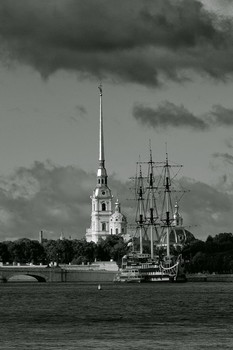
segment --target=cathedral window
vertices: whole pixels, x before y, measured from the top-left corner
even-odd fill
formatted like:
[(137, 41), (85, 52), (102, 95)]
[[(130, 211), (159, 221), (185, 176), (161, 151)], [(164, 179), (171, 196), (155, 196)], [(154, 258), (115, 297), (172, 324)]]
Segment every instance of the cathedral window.
[(118, 233), (118, 228), (116, 228), (116, 236)]
[(106, 211), (106, 204), (104, 203), (102, 203), (102, 211)]
[(106, 223), (102, 223), (102, 231), (106, 231)]
[(122, 233), (124, 233), (124, 228), (122, 228)]

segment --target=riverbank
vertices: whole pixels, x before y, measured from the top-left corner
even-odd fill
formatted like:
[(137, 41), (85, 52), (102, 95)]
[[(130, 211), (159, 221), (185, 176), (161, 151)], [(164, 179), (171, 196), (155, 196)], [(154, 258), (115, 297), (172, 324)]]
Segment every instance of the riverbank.
[(204, 274), (201, 273), (197, 274), (188, 274), (187, 277), (187, 281), (190, 282), (233, 282), (233, 274)]

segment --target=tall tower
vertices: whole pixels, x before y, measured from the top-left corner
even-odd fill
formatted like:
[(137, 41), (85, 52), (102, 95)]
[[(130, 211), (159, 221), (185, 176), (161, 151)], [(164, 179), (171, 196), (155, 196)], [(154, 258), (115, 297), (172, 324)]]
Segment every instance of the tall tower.
[(100, 84), (99, 88), (100, 104), (99, 127), (99, 164), (97, 172), (97, 181), (96, 186), (91, 197), (92, 201), (91, 226), (90, 228), (86, 230), (86, 239), (88, 242), (92, 241), (97, 243), (100, 237), (104, 239), (110, 234), (109, 221), (110, 223), (110, 217), (112, 214), (112, 195), (110, 190), (107, 184), (107, 172), (105, 167), (104, 146), (103, 121), (103, 114), (102, 97), (103, 93), (102, 91), (102, 87)]
[(173, 216), (174, 220), (172, 224), (174, 225), (172, 226), (182, 226), (183, 224), (183, 219), (179, 212), (179, 206), (177, 202), (175, 204), (175, 212)]

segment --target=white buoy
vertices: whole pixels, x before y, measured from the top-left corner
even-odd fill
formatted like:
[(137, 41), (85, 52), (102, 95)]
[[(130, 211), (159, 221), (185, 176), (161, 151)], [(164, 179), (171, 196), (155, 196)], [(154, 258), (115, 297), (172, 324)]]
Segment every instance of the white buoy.
[(98, 286), (98, 290), (101, 290), (102, 288), (100, 284)]

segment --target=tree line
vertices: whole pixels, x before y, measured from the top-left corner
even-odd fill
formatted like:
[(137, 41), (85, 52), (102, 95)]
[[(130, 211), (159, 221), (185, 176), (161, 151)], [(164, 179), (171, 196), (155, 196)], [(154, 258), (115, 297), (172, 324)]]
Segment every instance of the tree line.
[[(8, 263), (10, 264), (17, 263), (24, 264), (29, 263), (36, 264), (47, 264), (54, 262), (61, 264), (83, 264), (92, 263), (95, 261), (107, 261), (114, 260), (120, 267), (122, 258), (131, 248), (119, 235), (110, 235), (104, 240), (100, 240), (97, 244), (93, 242), (88, 242), (84, 239), (80, 240), (70, 240), (66, 239), (60, 240), (43, 240), (42, 244), (36, 240), (32, 240), (25, 238), (13, 241), (8, 241), (0, 242), (0, 261), (4, 264)], [(208, 236), (206, 241), (198, 240), (193, 237), (186, 242), (182, 249), (176, 250), (171, 247), (171, 252), (175, 255), (182, 254), (185, 262), (186, 270), (189, 273), (207, 272), (210, 273), (233, 273), (233, 233), (220, 233), (214, 237)], [(144, 251), (149, 253), (149, 246)], [(136, 249), (138, 242), (135, 243)], [(157, 251), (157, 254), (162, 253)]]
[(213, 237), (209, 235), (205, 241), (194, 239), (183, 247), (182, 251), (183, 259), (184, 257), (187, 272), (192, 273), (197, 273), (201, 272), (206, 273), (233, 273), (233, 233), (220, 233)]
[(127, 242), (126, 244), (121, 236), (111, 235), (104, 240), (100, 240), (97, 244), (93, 242), (88, 242), (84, 239), (80, 240), (70, 240), (66, 239), (58, 240), (45, 240), (41, 243), (36, 240), (32, 240), (25, 238), (12, 241), (8, 241), (0, 242), (0, 261), (4, 264), (10, 263), (8, 264), (18, 263), (22, 264), (31, 263), (36, 265), (41, 264), (48, 264), (52, 262), (59, 264), (83, 264), (91, 263), (95, 261), (108, 261), (112, 259), (120, 264), (122, 257), (127, 251)]

